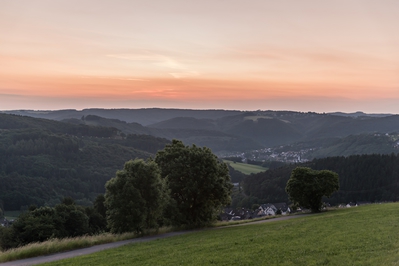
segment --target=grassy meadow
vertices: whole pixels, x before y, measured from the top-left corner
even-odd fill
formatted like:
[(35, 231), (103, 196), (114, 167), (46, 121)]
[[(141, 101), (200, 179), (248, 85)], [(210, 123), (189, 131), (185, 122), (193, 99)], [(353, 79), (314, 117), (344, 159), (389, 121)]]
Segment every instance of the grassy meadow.
[(5, 211), (4, 214), (5, 218), (10, 219), (8, 220), (15, 219), (23, 212), (21, 211)]
[[(0, 263), (5, 262), (29, 258), (47, 255), (79, 249), (93, 246), (103, 244), (132, 239), (142, 237), (134, 233), (114, 234), (108, 233), (104, 233), (99, 235), (89, 236), (83, 236), (60, 239), (55, 238), (44, 242), (37, 243), (33, 243), (23, 246), (5, 251), (0, 251)], [(243, 220), (218, 222), (212, 225), (214, 227), (221, 227), (242, 224), (264, 220), (273, 219), (274, 217), (270, 216), (255, 219), (253, 220)], [(152, 229), (146, 232), (145, 235), (157, 235), (180, 230), (172, 227), (162, 227), (158, 229)]]
[(389, 204), (376, 204), (344, 209), (338, 209), (312, 215), (304, 215), (298, 218), (285, 221), (273, 221), (265, 223), (199, 231), (180, 236), (143, 243), (129, 245), (92, 254), (51, 263), (45, 265), (182, 265), (399, 265), (399, 204), (394, 202)]
[(238, 171), (242, 172), (244, 174), (248, 175), (254, 173), (254, 174), (268, 170), (267, 168), (256, 165), (241, 163), (234, 163), (233, 161), (227, 160), (223, 160), (224, 162), (228, 164), (233, 168)]

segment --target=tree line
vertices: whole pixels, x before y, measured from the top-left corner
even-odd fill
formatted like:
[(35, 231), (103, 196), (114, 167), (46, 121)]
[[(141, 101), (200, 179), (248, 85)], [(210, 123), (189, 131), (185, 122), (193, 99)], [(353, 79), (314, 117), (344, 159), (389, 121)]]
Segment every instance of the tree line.
[(232, 186), (227, 165), (217, 159), (210, 149), (205, 147), (201, 148), (196, 146), (185, 146), (181, 141), (173, 140), (172, 144), (168, 145), (157, 153), (155, 159), (142, 160), (138, 159), (126, 163), (123, 170), (117, 172), (116, 176), (106, 183), (105, 203), (107, 207), (107, 221), (112, 232), (122, 233), (128, 231), (140, 231), (166, 224), (177, 226), (200, 227), (215, 220), (223, 207), (230, 203)]
[(165, 225), (194, 228), (203, 226), (214, 222), (220, 213), (222, 208), (230, 203), (232, 186), (227, 165), (219, 160), (207, 147), (202, 148), (195, 146), (186, 146), (180, 141), (175, 140), (170, 144), (166, 145), (163, 150), (158, 151), (154, 159), (137, 159), (126, 162), (122, 170), (117, 171), (115, 176), (108, 181), (105, 186), (105, 194), (97, 196), (93, 207), (85, 207), (77, 205), (72, 198), (65, 198), (61, 203), (51, 207), (44, 206), (40, 207), (32, 206), (24, 213), (8, 228), (0, 227), (0, 245), (2, 249), (12, 248), (34, 242), (39, 242), (54, 238), (71, 237), (96, 234), (107, 231), (114, 233), (134, 232), (139, 233)]
[(310, 162), (298, 164), (293, 164), (256, 174), (249, 175), (243, 180), (242, 185), (244, 193), (233, 199), (233, 205), (241, 207), (251, 207), (252, 205), (267, 202), (288, 202), (289, 199), (285, 189), (287, 183), (293, 170), (299, 166), (304, 167), (308, 167), (314, 170), (331, 170), (339, 175), (339, 184), (340, 190), (332, 194), (328, 201), (331, 205), (353, 202), (368, 202), (399, 201), (399, 154), (392, 154), (386, 155), (377, 154), (367, 155), (354, 155), (346, 157), (341, 156), (316, 159)]
[(14, 221), (10, 227), (4, 227), (0, 226), (0, 249), (5, 250), (21, 246), (35, 242), (41, 242), (53, 238), (63, 238), (97, 234), (107, 230), (105, 217), (104, 200), (104, 196), (99, 196), (92, 207), (84, 207), (76, 204), (72, 198), (64, 198), (62, 202), (53, 207), (38, 207), (32, 204), (27, 211), (23, 213)]

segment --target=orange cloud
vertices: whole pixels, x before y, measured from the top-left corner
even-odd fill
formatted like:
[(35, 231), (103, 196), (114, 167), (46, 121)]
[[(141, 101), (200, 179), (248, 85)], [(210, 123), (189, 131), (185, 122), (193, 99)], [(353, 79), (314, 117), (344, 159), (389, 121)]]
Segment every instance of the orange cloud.
[(327, 82), (313, 82), (278, 81), (233, 79), (212, 79), (188, 78), (184, 79), (164, 78), (153, 78), (109, 77), (75, 76), (46, 77), (36, 76), (14, 76), (0, 75), (2, 82), (0, 86), (0, 93), (7, 94), (53, 97), (91, 98), (120, 100), (131, 99), (191, 101), (229, 101), (271, 99), (294, 98), (300, 99), (323, 97), (358, 99), (399, 98), (399, 94), (396, 86), (379, 86), (377, 91), (374, 84), (367, 85), (367, 80), (361, 84), (338, 82), (333, 83)]

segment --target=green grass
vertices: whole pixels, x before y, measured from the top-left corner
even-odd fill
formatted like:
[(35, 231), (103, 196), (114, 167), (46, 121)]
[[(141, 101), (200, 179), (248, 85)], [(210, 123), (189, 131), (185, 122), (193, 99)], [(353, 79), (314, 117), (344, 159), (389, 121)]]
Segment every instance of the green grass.
[(273, 119), (273, 117), (267, 116), (247, 116), (243, 119), (246, 120), (251, 120), (256, 122), (257, 120), (262, 119)]
[(268, 168), (263, 167), (255, 165), (242, 163), (235, 163), (232, 161), (226, 160), (222, 160), (236, 170), (241, 172), (247, 175), (254, 173), (256, 173), (263, 172), (268, 170)]
[(346, 209), (339, 209), (313, 215), (309, 215), (289, 220), (201, 231), (145, 243), (133, 244), (92, 254), (51, 263), (47, 265), (179, 265), (399, 265), (399, 203), (378, 205), (377, 204)]
[(107, 233), (102, 234), (94, 236), (87, 236), (71, 238), (59, 239), (52, 239), (44, 242), (38, 243), (33, 243), (17, 248), (8, 250), (4, 252), (0, 252), (0, 263), (10, 261), (34, 257), (45, 255), (87, 247), (107, 243), (130, 239), (137, 237), (134, 233), (127, 233), (118, 235)]
[[(47, 241), (38, 243), (32, 243), (28, 245), (5, 251), (5, 252), (0, 251), (0, 263), (10, 261), (46, 255), (72, 250), (88, 247), (96, 245), (131, 239), (138, 237), (135, 233), (115, 234), (105, 233), (100, 235), (90, 236), (86, 236), (61, 239), (51, 239)], [(271, 216), (264, 217), (251, 220), (245, 220), (217, 222), (210, 227), (221, 227), (242, 224), (263, 220), (276, 218)], [(152, 235), (161, 234), (174, 231), (180, 229), (171, 227), (163, 227), (156, 230), (151, 230), (146, 233), (146, 235)]]
[[(46, 255), (93, 246), (96, 245), (114, 242), (124, 240), (136, 238), (139, 237), (134, 233), (116, 234), (105, 233), (93, 236), (86, 236), (61, 239), (51, 239), (47, 241), (38, 243), (33, 243), (13, 249), (2, 252), (0, 249), (0, 263), (3, 262), (11, 261), (29, 258)], [(266, 217), (268, 216), (251, 220), (245, 220), (216, 222), (209, 227), (221, 227), (242, 224), (268, 219), (272, 219), (275, 217)], [(170, 227), (163, 227), (156, 230), (154, 229), (146, 232), (146, 235), (152, 235), (161, 234), (182, 229)]]
[(21, 211), (5, 211), (4, 214), (5, 217), (10, 220), (11, 219), (15, 219), (23, 212)]
[[(273, 119), (273, 117), (267, 116), (247, 116), (243, 119), (246, 120), (251, 120), (255, 122), (256, 122), (260, 119)], [(279, 119), (281, 121), (287, 123), (291, 123), (290, 121)]]

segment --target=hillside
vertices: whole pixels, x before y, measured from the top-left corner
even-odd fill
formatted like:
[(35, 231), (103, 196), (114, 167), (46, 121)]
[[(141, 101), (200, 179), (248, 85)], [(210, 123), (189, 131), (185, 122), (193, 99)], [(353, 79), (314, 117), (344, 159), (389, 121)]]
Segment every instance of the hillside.
[[(209, 147), (217, 155), (221, 157), (237, 156), (243, 158), (264, 161), (301, 162), (315, 158), (321, 158), (331, 156), (346, 156), (360, 154), (371, 154), (376, 153), (387, 154), (399, 152), (398, 138), (399, 134), (399, 116), (395, 115), (355, 113), (351, 114), (337, 113), (331, 114), (305, 113), (289, 111), (254, 111), (250, 112), (214, 110), (161, 109), (153, 108), (151, 109), (85, 109), (80, 111), (72, 110), (48, 111), (7, 111), (9, 112), (56, 119), (60, 119), (64, 122), (73, 124), (69, 130), (73, 133), (79, 131), (85, 134), (83, 129), (96, 128), (100, 127), (109, 128), (109, 134), (114, 134), (111, 130), (117, 130), (121, 135), (134, 134), (139, 135), (143, 134), (170, 140), (175, 139), (182, 140), (185, 144)], [(40, 127), (39, 121), (35, 126)]]
[[(270, 162), (293, 163), (305, 162), (316, 158), (320, 158), (336, 156), (344, 156), (368, 154), (384, 154), (399, 153), (399, 133), (384, 134), (374, 133), (372, 134), (368, 134), (350, 135), (342, 138), (336, 137), (315, 139), (308, 141), (299, 142), (286, 145), (282, 145), (277, 147), (253, 150), (245, 153), (245, 159), (256, 161), (261, 164)], [(239, 153), (236, 158), (242, 158)]]
[(293, 169), (298, 166), (303, 166), (318, 170), (324, 169), (333, 171), (338, 173), (340, 181), (340, 187), (339, 191), (335, 193), (326, 201), (334, 205), (336, 204), (352, 202), (374, 202), (395, 201), (399, 201), (399, 155), (392, 154), (388, 155), (374, 155), (355, 155), (347, 157), (331, 157), (314, 160), (310, 162), (299, 164), (294, 164), (247, 176), (242, 183), (246, 195), (251, 198), (250, 206), (255, 203), (272, 202), (288, 202), (288, 197), (285, 188), (287, 182)]
[[(179, 128), (162, 129), (142, 126), (136, 123), (128, 123), (120, 120), (89, 116), (64, 122), (13, 115), (0, 114), (0, 204), (7, 210), (18, 210), (31, 204), (44, 205), (53, 205), (59, 202), (62, 197), (70, 196), (76, 199), (78, 203), (87, 204), (99, 193), (104, 193), (104, 185), (127, 160), (135, 158), (147, 158), (170, 142), (166, 139), (177, 137), (184, 140), (187, 145), (194, 144), (215, 147), (220, 150), (244, 149), (250, 145), (254, 150), (260, 145), (251, 139), (246, 139), (215, 130), (204, 130), (192, 128), (195, 123), (185, 129)], [(316, 160), (303, 165), (324, 169), (328, 169), (338, 172), (341, 178), (341, 193), (333, 196), (330, 202), (337, 203), (353, 201), (373, 201), (398, 200), (399, 190), (395, 185), (399, 162), (396, 155), (376, 155), (376, 153), (391, 153), (397, 151), (398, 135), (374, 134), (362, 134), (339, 138), (319, 139), (290, 146), (293, 150), (320, 145), (325, 145), (312, 150), (310, 157), (341, 156)], [(285, 186), (293, 166), (288, 166), (249, 176), (243, 183), (246, 192), (252, 199), (246, 202), (251, 205), (257, 201), (276, 202), (287, 201)], [(220, 121), (230, 120), (231, 124), (239, 123), (243, 118), (256, 123), (270, 118), (249, 117), (242, 115), (228, 117)], [(159, 135), (165, 138), (133, 133), (149, 132), (154, 135)], [(375, 154), (367, 156), (349, 156), (352, 154)], [(384, 117), (390, 121), (397, 117)], [(278, 147), (282, 151), (288, 147)], [(228, 128), (228, 124), (224, 124), (224, 129)], [(311, 116), (303, 119), (311, 120)], [(189, 121), (197, 121), (190, 117)], [(115, 126), (108, 127), (98, 125)], [(243, 179), (237, 176), (237, 180)]]
[[(209, 230), (202, 230), (178, 236), (132, 244), (91, 254), (49, 263), (49, 265), (118, 265), (125, 264), (156, 265), (162, 261), (162, 265), (311, 265), (396, 265), (398, 258), (398, 248), (397, 213), (398, 203), (390, 204), (376, 204), (351, 208), (334, 210), (315, 215), (302, 215), (286, 221), (276, 221), (270, 220), (269, 222)], [(149, 251), (152, 255), (148, 256)]]
[(388, 154), (395, 153), (399, 152), (398, 138), (399, 136), (396, 134), (392, 135), (378, 134), (362, 134), (358, 135), (352, 135), (332, 141), (327, 145), (324, 145), (314, 150), (308, 154), (308, 158), (318, 158), (338, 156), (348, 156), (358, 154)]
[(7, 210), (18, 210), (22, 207), (26, 208), (30, 204), (55, 206), (64, 197), (70, 196), (80, 204), (90, 204), (98, 193), (104, 193), (105, 182), (115, 175), (116, 171), (122, 168), (126, 161), (136, 158), (147, 158), (154, 155), (159, 149), (163, 149), (168, 140), (147, 135), (136, 135), (132, 134), (122, 137), (120, 131), (115, 128), (71, 124), (50, 120), (12, 115), (0, 114), (0, 208)]
[(215, 121), (211, 119), (199, 119), (192, 117), (176, 117), (171, 119), (170, 119), (150, 125), (148, 126), (151, 128), (175, 129), (182, 129), (213, 130), (217, 129)]
[(105, 127), (116, 128), (122, 132), (126, 134), (150, 134), (150, 130), (138, 123), (134, 122), (130, 123), (116, 119), (109, 119), (101, 117), (94, 115), (83, 116), (79, 119), (73, 118), (60, 120), (64, 122), (72, 124), (81, 125), (86, 125), (98, 127)]
[[(341, 113), (321, 114), (309, 112), (305, 113), (289, 111), (254, 111), (250, 112), (218, 110), (161, 109), (156, 108), (148, 109), (97, 109), (46, 111), (31, 111), (25, 110), (7, 111), (8, 113), (21, 114), (30, 116), (60, 120), (77, 125), (91, 125), (115, 128), (125, 134), (145, 134), (170, 139), (180, 139), (187, 144), (194, 144), (211, 148), (218, 155), (227, 155), (270, 147), (307, 145), (312, 149), (318, 149), (317, 153), (309, 154), (310, 158), (341, 155), (363, 154), (365, 149), (369, 153), (392, 152), (385, 148), (364, 147), (364, 143), (359, 143), (360, 147), (354, 147), (357, 143), (353, 141), (351, 148), (346, 148), (344, 152), (340, 153), (343, 149), (340, 141), (347, 142), (346, 137), (368, 134), (393, 134), (399, 131), (399, 116), (386, 114), (365, 114), (360, 112), (349, 114)], [(310, 143), (314, 143), (317, 139), (315, 146), (309, 146)]]
[(239, 150), (246, 150), (257, 149), (263, 146), (261, 144), (249, 138), (242, 137), (216, 130), (212, 120), (206, 119), (199, 119), (187, 117), (180, 117), (171, 119), (145, 127), (137, 123), (129, 123), (116, 119), (109, 119), (100, 117), (93, 115), (89, 115), (80, 119), (66, 119), (62, 122), (71, 123), (77, 125), (88, 125), (113, 127), (125, 134), (146, 134), (160, 138), (165, 138), (170, 140), (174, 139), (178, 139), (182, 141), (187, 145), (205, 146), (211, 148), (213, 152), (233, 152)]
[[(309, 114), (289, 112), (250, 112), (213, 120), (200, 120), (192, 118), (173, 118), (149, 127), (158, 129), (150, 134), (170, 138), (179, 138), (186, 142), (210, 147), (217, 153), (239, 151), (259, 150), (265, 147), (288, 146), (292, 147), (307, 146), (308, 149), (317, 150), (317, 152), (308, 153), (306, 158), (310, 159), (330, 156), (381, 153), (387, 154), (395, 151), (396, 140), (391, 137), (384, 137), (386, 133), (398, 135), (394, 132), (399, 132), (399, 116), (379, 117), (361, 117), (357, 118), (319, 114)], [(220, 138), (226, 133), (231, 137), (235, 137), (241, 145), (228, 145), (229, 149), (223, 148), (217, 145), (226, 141)], [(218, 142), (203, 142), (204, 137), (215, 136), (216, 131), (220, 133)]]

